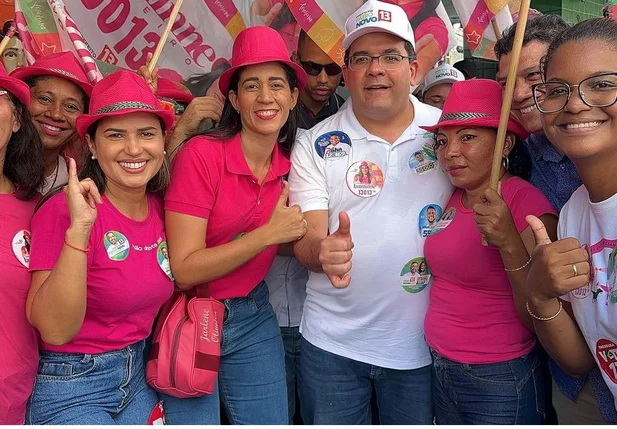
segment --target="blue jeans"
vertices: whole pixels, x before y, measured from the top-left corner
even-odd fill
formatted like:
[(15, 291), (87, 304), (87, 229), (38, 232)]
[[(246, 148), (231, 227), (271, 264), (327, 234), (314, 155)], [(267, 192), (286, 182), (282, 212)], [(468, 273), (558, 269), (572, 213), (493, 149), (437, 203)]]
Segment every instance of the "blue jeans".
[(289, 425), (293, 424), (293, 420), (296, 409), (296, 392), (298, 391), (300, 382), (299, 373), (301, 342), (301, 336), (299, 331), (299, 327), (280, 327), (281, 333), (285, 351), (285, 363), (287, 390)]
[(387, 425), (410, 424), (432, 424), (431, 399), (431, 366), (410, 370), (397, 370), (384, 368), (356, 361), (330, 353), (314, 346), (303, 338), (301, 344), (302, 353), (300, 367), (301, 382), (300, 387), (301, 412), (304, 423), (308, 425), (339, 424), (354, 425), (371, 424), (371, 396), (374, 389), (379, 415), (379, 423)]
[(433, 350), (433, 405), (437, 425), (491, 425), (512, 424), (533, 425), (542, 424), (545, 404), (545, 396), (539, 352), (535, 349), (525, 356), (501, 363), (489, 364), (461, 364), (447, 359)]
[(39, 367), (34, 389), (28, 403), (26, 418), (26, 423), (30, 425), (111, 425), (115, 424), (128, 425), (145, 425), (158, 401), (156, 392), (146, 385), (143, 353), (144, 340), (119, 350), (95, 355), (85, 354), (60, 353), (40, 351)]
[(224, 300), (225, 316), (222, 333), (221, 354), (218, 387), (213, 394), (200, 397), (184, 399), (158, 394), (163, 401), (167, 423), (174, 425), (220, 424), (220, 400), (231, 424), (288, 424), (287, 398), (283, 342), (277, 320), (270, 304), (267, 286), (263, 281), (247, 297)]

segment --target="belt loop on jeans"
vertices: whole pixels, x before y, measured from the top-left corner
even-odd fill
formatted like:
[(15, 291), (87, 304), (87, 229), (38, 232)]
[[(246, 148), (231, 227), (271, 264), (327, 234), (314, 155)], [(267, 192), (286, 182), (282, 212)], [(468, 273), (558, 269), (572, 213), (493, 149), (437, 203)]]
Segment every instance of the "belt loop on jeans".
[(92, 359), (92, 355), (90, 354), (85, 354), (83, 358), (80, 362), (80, 363), (84, 364), (88, 363)]

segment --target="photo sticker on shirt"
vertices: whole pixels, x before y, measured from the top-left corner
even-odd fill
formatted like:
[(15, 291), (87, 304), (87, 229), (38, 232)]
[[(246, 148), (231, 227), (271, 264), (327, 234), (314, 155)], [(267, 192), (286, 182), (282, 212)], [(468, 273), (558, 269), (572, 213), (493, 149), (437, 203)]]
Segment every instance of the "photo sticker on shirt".
[(351, 140), (346, 133), (339, 131), (333, 131), (320, 135), (315, 141), (315, 149), (318, 155), (325, 160), (332, 160), (341, 159), (349, 155), (351, 147)]
[(440, 219), (437, 223), (433, 229), (431, 234), (434, 234), (440, 232), (448, 226), (452, 222), (455, 217), (456, 213), (456, 208), (452, 207), (448, 207), (443, 213)]
[(111, 260), (118, 261), (123, 261), (128, 257), (130, 245), (126, 237), (121, 233), (113, 230), (105, 233), (103, 240), (108, 256)]
[(420, 211), (419, 218), (419, 230), (422, 237), (424, 238), (434, 233), (434, 229), (437, 225), (442, 215), (442, 209), (439, 205), (435, 204), (431, 204), (426, 206)]
[(418, 175), (426, 173), (435, 170), (437, 163), (433, 150), (425, 145), (422, 150), (417, 151), (412, 153), (409, 159), (409, 165), (412, 170)]
[(366, 198), (376, 196), (381, 190), (384, 183), (384, 177), (382, 172), (378, 165), (369, 161), (360, 161), (351, 165), (347, 171), (346, 180), (350, 191), (357, 196)]
[(607, 270), (609, 300), (612, 304), (617, 302), (617, 253), (617, 247), (615, 247), (610, 254), (608, 259)]
[(612, 340), (601, 338), (596, 342), (596, 357), (600, 367), (603, 371), (613, 383), (617, 383), (617, 346)]
[(174, 278), (171, 269), (168, 250), (166, 241), (162, 241), (159, 245), (156, 252), (157, 262), (160, 267), (163, 271), (173, 282)]
[(429, 283), (431, 277), (431, 273), (423, 257), (416, 257), (405, 264), (400, 273), (402, 288), (409, 293), (418, 293), (424, 290)]
[(30, 231), (26, 230), (19, 230), (14, 236), (12, 240), (12, 249), (14, 254), (17, 259), (25, 268), (29, 268), (30, 253), (31, 239), (31, 235)]

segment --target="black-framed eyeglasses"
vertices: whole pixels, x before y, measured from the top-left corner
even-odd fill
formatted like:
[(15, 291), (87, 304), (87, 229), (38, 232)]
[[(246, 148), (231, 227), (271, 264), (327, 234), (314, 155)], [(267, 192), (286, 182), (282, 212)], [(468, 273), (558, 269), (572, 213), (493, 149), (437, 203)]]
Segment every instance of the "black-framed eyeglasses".
[(532, 85), (532, 90), (534, 102), (538, 110), (542, 113), (555, 113), (560, 111), (565, 108), (571, 97), (573, 88), (577, 88), (578, 94), (583, 103), (590, 107), (607, 107), (617, 103), (617, 72), (612, 72), (589, 77), (583, 80), (578, 85), (568, 85), (567, 83), (551, 81)]
[(399, 54), (387, 53), (373, 56), (367, 55), (353, 55), (348, 58), (348, 67), (353, 70), (364, 70), (371, 64), (373, 60), (377, 59), (380, 66), (386, 70), (395, 70), (399, 68), (405, 59), (411, 59), (411, 56), (406, 56)]
[(335, 63), (325, 64), (326, 65), (316, 63), (311, 61), (300, 61), (301, 66), (307, 74), (313, 76), (317, 76), (325, 69), (327, 76), (334, 76), (342, 73), (342, 68)]

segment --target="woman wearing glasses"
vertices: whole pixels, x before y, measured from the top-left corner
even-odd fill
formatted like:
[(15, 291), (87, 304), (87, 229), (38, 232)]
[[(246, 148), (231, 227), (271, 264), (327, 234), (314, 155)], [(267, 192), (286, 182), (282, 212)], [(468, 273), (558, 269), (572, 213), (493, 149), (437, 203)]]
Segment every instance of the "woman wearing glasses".
[(575, 375), (585, 374), (597, 364), (613, 396), (617, 399), (617, 285), (610, 275), (610, 257), (617, 245), (617, 180), (614, 175), (617, 159), (617, 22), (602, 17), (582, 22), (563, 32), (549, 47), (544, 66), (544, 83), (533, 86), (534, 100), (542, 116), (545, 134), (558, 150), (570, 158), (580, 174), (583, 184), (572, 196), (561, 211), (558, 232), (559, 241), (551, 243), (541, 222), (531, 216), (527, 219), (535, 232), (536, 245), (527, 283), (528, 295), (527, 309), (533, 320), (538, 337), (549, 354), (566, 371)]

